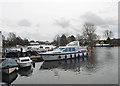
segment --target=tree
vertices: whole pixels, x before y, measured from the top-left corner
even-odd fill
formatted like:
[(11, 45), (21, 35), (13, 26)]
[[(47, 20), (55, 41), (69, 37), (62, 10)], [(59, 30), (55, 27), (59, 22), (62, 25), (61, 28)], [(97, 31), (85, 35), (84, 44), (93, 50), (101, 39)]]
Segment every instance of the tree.
[(113, 32), (109, 30), (105, 30), (104, 33), (104, 37), (108, 38), (106, 39), (109, 40), (110, 40), (111, 37), (113, 37)]
[(12, 40), (16, 39), (16, 34), (15, 34), (12, 32), (11, 31), (8, 35), (8, 40), (10, 41), (14, 41)]
[(98, 35), (95, 33), (96, 29), (95, 25), (90, 23), (85, 23), (84, 25), (83, 32), (83, 36), (85, 40), (88, 40), (86, 41), (90, 43), (90, 45), (93, 45), (95, 40), (98, 38)]
[(65, 46), (67, 43), (67, 36), (66, 38), (65, 34), (63, 34), (60, 39), (60, 44), (61, 46)]
[(25, 42), (22, 44), (26, 45), (30, 44), (29, 43), (28, 39), (24, 38), (23, 42)]
[(60, 44), (60, 36), (58, 34), (54, 39), (54, 44), (57, 46), (61, 45)]
[(76, 38), (72, 35), (68, 37), (68, 42), (71, 42), (76, 40)]
[(2, 35), (2, 40), (5, 40), (5, 37), (6, 36)]
[(80, 45), (84, 45), (86, 41), (86, 39), (83, 35), (77, 34), (76, 36), (76, 40), (79, 41)]
[(21, 44), (21, 38), (20, 37), (16, 37), (16, 38), (13, 43), (15, 46), (16, 44), (19, 45)]
[(83, 36), (79, 34), (76, 35), (76, 40), (80, 41), (81, 40), (83, 39)]

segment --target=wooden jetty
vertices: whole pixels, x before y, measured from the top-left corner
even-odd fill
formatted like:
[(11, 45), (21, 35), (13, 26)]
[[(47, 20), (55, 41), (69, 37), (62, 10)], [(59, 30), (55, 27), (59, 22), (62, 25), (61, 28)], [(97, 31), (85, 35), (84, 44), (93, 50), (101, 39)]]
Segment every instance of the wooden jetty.
[(34, 61), (38, 61), (43, 60), (41, 56), (39, 55), (37, 56), (30, 56), (30, 58)]
[[(30, 56), (30, 57), (33, 61), (42, 60), (43, 60), (41, 56), (39, 55), (35, 56)], [(18, 59), (18, 57), (14, 57), (13, 59), (17, 61)], [(0, 58), (1, 61), (7, 58)]]

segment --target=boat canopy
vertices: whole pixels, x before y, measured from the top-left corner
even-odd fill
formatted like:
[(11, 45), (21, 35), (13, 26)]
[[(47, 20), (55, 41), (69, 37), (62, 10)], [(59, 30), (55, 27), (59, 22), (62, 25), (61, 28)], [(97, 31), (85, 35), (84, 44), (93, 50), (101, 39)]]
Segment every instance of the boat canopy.
[(13, 59), (12, 58), (8, 58), (6, 59), (0, 64), (0, 68), (4, 68), (17, 67), (18, 66), (17, 62)]

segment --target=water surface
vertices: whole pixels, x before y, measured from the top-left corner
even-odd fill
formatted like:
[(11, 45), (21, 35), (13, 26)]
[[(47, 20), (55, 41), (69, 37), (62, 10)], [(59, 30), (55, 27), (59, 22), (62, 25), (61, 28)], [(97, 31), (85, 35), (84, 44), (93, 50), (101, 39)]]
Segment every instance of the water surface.
[[(94, 48), (92, 52), (90, 57), (89, 57), (87, 61), (86, 58), (83, 62), (81, 59), (76, 59), (59, 61), (43, 62), (43, 65), (42, 62), (36, 62), (32, 67), (25, 69), (20, 69), (20, 70), (13, 73), (13, 75), (5, 76), (3, 76), (4, 78), (4, 82), (6, 83), (13, 84), (117, 84), (118, 82), (118, 48), (116, 47), (97, 47), (99, 48)], [(7, 80), (5, 77), (9, 77), (10, 79), (11, 80)]]

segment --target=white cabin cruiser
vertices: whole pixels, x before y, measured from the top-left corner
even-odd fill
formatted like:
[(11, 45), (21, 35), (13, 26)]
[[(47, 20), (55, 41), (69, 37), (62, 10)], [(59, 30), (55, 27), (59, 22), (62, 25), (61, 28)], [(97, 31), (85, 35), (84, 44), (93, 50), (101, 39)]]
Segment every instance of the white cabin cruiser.
[(75, 41), (71, 42), (65, 46), (60, 47), (52, 51), (50, 51), (43, 53), (39, 53), (45, 61), (54, 60), (60, 60), (72, 58), (83, 56), (87, 56), (88, 54), (87, 48), (86, 47), (82, 47), (79, 45), (79, 41)]
[(32, 59), (31, 61), (30, 57), (20, 57), (17, 61), (20, 67), (28, 67), (32, 65)]

